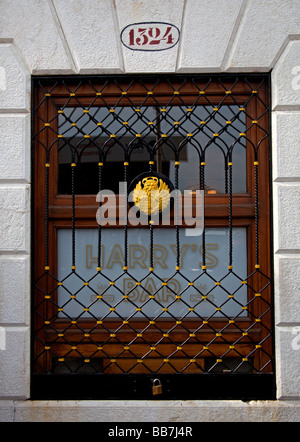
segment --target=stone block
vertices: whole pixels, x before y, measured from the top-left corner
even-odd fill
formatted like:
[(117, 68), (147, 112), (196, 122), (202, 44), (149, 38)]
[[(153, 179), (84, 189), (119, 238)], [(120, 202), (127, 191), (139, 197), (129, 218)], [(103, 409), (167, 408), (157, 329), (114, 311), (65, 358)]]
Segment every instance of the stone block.
[(120, 58), (120, 46), (119, 31), (116, 27), (116, 17), (112, 2), (108, 0), (71, 0), (64, 2), (58, 0), (54, 0), (54, 5), (61, 23), (71, 51), (80, 74), (122, 73), (123, 68)]
[(20, 111), (28, 111), (30, 107), (30, 75), (12, 43), (0, 43), (0, 112), (17, 110)]
[(6, 343), (5, 350), (0, 350), (0, 398), (28, 398), (30, 393), (30, 360), (29, 356), (30, 352), (30, 332), (28, 327), (5, 327), (5, 331)]
[(69, 53), (68, 46), (51, 1), (43, 0), (11, 0), (0, 3), (0, 17), (6, 17), (1, 21), (0, 34), (0, 39), (13, 39), (31, 73), (39, 75), (61, 73), (67, 74), (75, 73), (74, 65)]
[(273, 152), (272, 156), (273, 160), (273, 178), (278, 181), (283, 180), (288, 180), (299, 179), (300, 175), (300, 161), (298, 160), (300, 155), (300, 140), (299, 136), (300, 130), (300, 112), (286, 112), (273, 112), (272, 117), (272, 126)]
[(281, 255), (275, 255), (275, 303), (276, 307), (275, 312), (275, 324), (290, 324), (300, 322), (299, 310), (300, 288), (300, 254), (298, 255), (291, 255), (287, 256)]
[[(272, 91), (272, 100), (273, 108), (279, 108), (287, 106), (291, 106), (295, 109), (300, 110), (300, 40), (290, 41), (285, 50), (279, 59), (272, 73), (273, 90)], [(298, 34), (300, 31), (298, 28)], [(299, 5), (298, 8), (300, 11)]]
[(0, 187), (0, 250), (3, 252), (29, 252), (30, 246), (30, 197), (29, 186), (3, 186)]
[(0, 114), (0, 131), (1, 135), (0, 142), (0, 180), (25, 180), (29, 183), (30, 177), (30, 116), (23, 114)]
[(274, 224), (274, 252), (289, 250), (293, 251), (300, 250), (300, 237), (299, 233), (300, 217), (300, 184), (282, 183), (274, 183), (273, 188), (273, 202)]
[(29, 269), (30, 265), (28, 256), (20, 257), (15, 257), (0, 255), (0, 279), (1, 283), (0, 288), (0, 324), (29, 324), (30, 318), (30, 292)]
[(276, 342), (276, 356), (277, 390), (277, 399), (290, 399), (300, 397), (300, 385), (299, 381), (300, 377), (300, 321), (298, 326), (282, 327), (277, 327), (275, 336)]
[[(158, 0), (154, 0), (150, 2), (145, 2), (126, 0), (116, 0), (116, 7), (119, 25), (119, 32), (122, 32), (123, 29), (130, 24), (146, 22), (145, 27), (147, 26), (147, 22), (161, 22), (168, 23), (181, 29), (184, 0), (170, 0), (164, 1)], [(175, 72), (178, 52), (180, 46), (180, 42), (173, 47), (166, 50), (158, 51), (138, 51), (129, 49), (122, 44), (125, 72), (139, 73), (142, 72)], [(145, 26), (141, 25), (142, 29)]]
[(279, 56), (290, 34), (299, 34), (300, 12), (299, 3), (296, 1), (291, 1), (287, 3), (280, 0), (270, 0), (266, 1), (256, 0), (251, 0), (246, 7), (234, 48), (232, 52), (232, 57), (230, 61), (231, 70), (236, 71), (264, 71), (271, 70)]
[(186, 422), (185, 427), (192, 426), (192, 435), (195, 433), (192, 422), (299, 422), (300, 401), (252, 401), (248, 402), (236, 401), (175, 401), (134, 401), (130, 401), (14, 401), (14, 422), (102, 422), (105, 415), (105, 422), (111, 422), (114, 429), (117, 415), (119, 422), (144, 422), (147, 415), (147, 422), (153, 422), (153, 426), (160, 421), (164, 426), (166, 422), (175, 423)]
[(0, 400), (0, 422), (13, 422), (14, 418), (14, 405), (13, 401), (5, 400)]
[(213, 5), (205, 0), (188, 0), (186, 4), (185, 17), (182, 29), (181, 40), (181, 47), (178, 66), (179, 72), (194, 72), (196, 68), (204, 72), (213, 72), (221, 70), (224, 58), (231, 46), (234, 37), (239, 16), (242, 4), (242, 0), (237, 1), (233, 0), (226, 1), (220, 0), (214, 1)]

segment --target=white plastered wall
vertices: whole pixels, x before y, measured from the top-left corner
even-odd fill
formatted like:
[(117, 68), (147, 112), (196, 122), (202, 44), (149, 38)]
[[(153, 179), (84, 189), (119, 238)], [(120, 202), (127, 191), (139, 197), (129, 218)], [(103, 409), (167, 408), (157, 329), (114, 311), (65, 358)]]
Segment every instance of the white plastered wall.
[[(149, 421), (272, 421), (299, 420), (300, 400), (300, 247), (300, 0), (61, 0), (1, 0), (0, 5), (0, 421), (20, 421), (99, 420), (104, 413), (107, 421), (143, 421), (146, 414)], [(30, 111), (31, 75), (106, 74), (160, 72), (164, 73), (265, 72), (272, 71), (272, 134), (275, 301), (275, 322), (277, 389), (277, 401), (244, 403), (237, 401), (200, 401), (136, 402), (132, 401), (64, 402), (30, 401), (30, 195), (31, 158), (30, 147)], [(163, 21), (176, 25), (181, 31), (179, 44), (167, 51), (147, 53), (127, 50), (120, 42), (120, 31), (129, 24), (144, 21)]]

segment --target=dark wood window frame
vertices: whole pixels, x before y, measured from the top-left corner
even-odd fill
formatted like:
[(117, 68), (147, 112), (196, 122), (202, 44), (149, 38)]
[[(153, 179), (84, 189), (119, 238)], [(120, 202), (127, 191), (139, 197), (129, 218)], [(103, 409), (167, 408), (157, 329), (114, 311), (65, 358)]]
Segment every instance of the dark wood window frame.
[[(69, 106), (79, 106), (75, 97), (67, 97), (66, 88), (57, 86), (49, 99), (45, 99), (45, 89), (35, 87), (34, 99), (40, 104), (39, 114), (43, 113), (43, 120), (36, 116), (33, 120), (36, 133), (40, 133), (39, 142), (34, 142), (34, 252), (35, 260), (34, 269), (35, 279), (44, 273), (45, 266), (44, 258), (46, 245), (44, 223), (45, 215), (45, 185), (46, 179), (45, 152), (37, 146), (41, 143), (48, 146), (56, 143), (58, 130), (57, 106), (64, 106), (67, 98)], [(75, 326), (57, 317), (56, 294), (50, 305), (45, 302), (34, 319), (34, 330), (40, 329), (45, 317), (53, 318), (50, 327), (44, 327), (32, 351), (39, 353), (44, 345), (51, 342), (53, 351), (58, 357), (65, 354), (72, 343), (80, 346), (80, 354), (84, 357), (90, 357), (90, 341), (82, 339), (82, 331), (90, 330), (90, 320), (82, 319)], [(255, 198), (255, 188), (253, 165), (255, 161), (253, 149), (248, 148), (247, 153), (247, 192), (243, 194), (232, 194), (232, 227), (245, 227), (247, 231), (248, 276), (253, 272), (253, 277), (248, 280), (247, 285), (254, 287), (263, 287), (265, 283), (263, 274), (252, 271), (257, 263), (254, 244), (256, 235)], [(239, 342), (240, 330), (248, 330), (248, 337), (244, 337), (235, 347), (239, 355), (246, 357), (253, 347), (252, 342), (263, 343), (265, 330), (254, 318), (260, 318), (263, 313), (262, 305), (252, 301), (248, 307), (248, 316), (236, 319), (234, 328), (228, 326), (228, 322), (221, 318), (216, 318), (201, 328), (201, 334), (205, 335), (205, 341), (213, 341), (218, 330), (227, 337), (224, 343), (221, 336), (213, 345), (218, 353), (225, 353), (229, 342)], [(72, 196), (57, 194), (58, 169), (54, 166), (58, 163), (57, 149), (52, 149), (49, 158), (49, 194), (48, 242), (51, 246), (48, 263), (53, 275), (57, 274), (57, 229), (72, 228)], [(270, 154), (268, 146), (269, 140), (265, 139), (262, 143), (257, 160), (263, 173), (259, 174), (258, 186), (260, 219), (258, 245), (260, 251), (259, 264), (265, 274), (271, 275), (272, 269), (271, 261), (270, 220)], [(209, 195), (205, 194), (205, 227), (228, 227), (228, 194)], [(95, 217), (97, 206), (95, 195), (76, 195), (76, 229), (87, 228), (97, 228)], [(260, 124), (268, 128), (269, 116), (260, 100), (248, 100), (246, 115), (261, 115)], [(45, 280), (35, 292), (35, 306), (43, 301), (45, 294), (56, 290), (55, 281), (50, 282)], [(210, 101), (217, 105), (222, 99), (224, 90), (216, 80), (214, 87), (210, 87)], [(267, 363), (266, 354), (272, 354), (272, 342), (270, 338), (265, 345), (266, 352), (253, 352), (254, 358), (258, 358), (260, 367)], [(89, 107), (93, 91), (88, 84), (80, 89), (80, 104)], [(120, 92), (118, 88), (112, 86), (106, 90), (106, 104), (113, 107)], [(254, 123), (247, 133), (247, 142), (257, 146), (258, 140), (258, 129)], [(131, 101), (140, 105), (142, 96), (146, 92), (138, 87), (131, 89)], [(235, 98), (240, 105), (244, 104), (249, 96), (242, 87), (235, 90)], [(45, 351), (37, 365), (46, 367), (49, 373), (51, 369), (51, 357)], [(164, 93), (162, 81), (155, 93), (159, 98), (161, 105), (166, 105), (169, 99)], [(93, 342), (101, 342), (106, 331), (96, 327), (93, 331)], [(36, 369), (36, 380), (32, 395), (39, 395), (38, 390), (42, 377), (42, 370)], [(264, 102), (268, 102), (267, 81), (260, 88), (260, 96)], [(131, 340), (135, 332), (128, 329), (121, 333), (125, 343)], [(194, 99), (192, 91), (185, 90), (185, 104), (192, 104)], [(179, 331), (172, 335), (174, 340), (180, 342), (184, 340), (185, 331)], [(137, 319), (134, 326), (136, 330), (143, 330), (146, 325), (145, 320)], [(271, 285), (264, 293), (265, 301), (272, 303)], [(160, 329), (168, 329), (170, 321), (166, 319), (160, 321)], [(271, 328), (272, 313), (268, 312), (267, 327)], [(200, 325), (189, 320), (188, 328), (195, 328)], [(51, 385), (60, 385), (61, 381), (57, 375)], [(55, 339), (53, 335), (58, 335), (61, 330), (64, 335), (63, 339)], [(115, 327), (116, 321), (106, 323), (108, 329)], [(51, 130), (45, 130), (45, 122), (51, 121)], [(265, 373), (274, 373), (270, 363)], [(133, 374), (127, 377), (132, 382), (137, 382)], [(171, 387), (172, 393), (166, 398), (173, 398), (176, 393)], [(243, 383), (241, 376), (235, 375), (239, 383)], [(204, 352), (203, 357), (210, 357), (210, 352)], [(272, 393), (268, 393), (270, 399), (274, 391), (272, 379)], [(142, 387), (142, 399), (147, 395)], [(155, 341), (157, 332), (153, 331), (152, 336)], [(254, 79), (252, 84), (259, 84), (259, 80)], [(116, 344), (112, 343), (110, 350), (114, 353), (113, 349)], [(142, 352), (145, 344), (139, 344)], [(74, 397), (80, 395), (80, 387)], [(102, 397), (99, 391), (94, 397)], [(73, 397), (69, 391), (66, 397)], [(172, 85), (176, 87), (176, 79)], [(146, 105), (152, 105), (150, 100)], [(248, 292), (254, 292), (249, 287)], [(173, 105), (177, 103), (175, 98)], [(168, 350), (166, 343), (166, 355)]]

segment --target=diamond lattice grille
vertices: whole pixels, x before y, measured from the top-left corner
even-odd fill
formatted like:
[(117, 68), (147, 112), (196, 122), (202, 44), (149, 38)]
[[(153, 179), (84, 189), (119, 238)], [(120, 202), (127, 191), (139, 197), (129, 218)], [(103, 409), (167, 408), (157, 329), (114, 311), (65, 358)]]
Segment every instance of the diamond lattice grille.
[[(269, 173), (269, 113), (266, 77), (153, 77), (42, 79), (36, 81), (33, 137), (35, 157), (35, 214), (34, 349), (34, 372), (39, 373), (241, 373), (272, 372), (271, 298), (268, 177)], [(147, 219), (146, 225), (135, 226), (127, 190), (136, 177), (145, 172), (167, 178), (180, 195), (171, 208), (169, 225), (162, 225), (161, 218)], [(186, 200), (195, 212), (196, 208), (193, 196), (198, 189), (204, 193), (204, 226), (202, 234), (196, 234), (179, 215), (179, 206)], [(109, 215), (99, 193), (107, 190), (116, 192), (116, 226), (107, 226)]]

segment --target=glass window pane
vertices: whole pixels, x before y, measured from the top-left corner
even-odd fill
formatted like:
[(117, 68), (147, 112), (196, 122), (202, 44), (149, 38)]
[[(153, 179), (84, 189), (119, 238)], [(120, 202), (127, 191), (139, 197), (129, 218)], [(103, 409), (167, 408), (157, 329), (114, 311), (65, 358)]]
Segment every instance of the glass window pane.
[[(226, 181), (226, 168), (232, 152), (233, 193), (243, 193), (247, 191), (246, 178), (246, 141), (240, 134), (245, 132), (245, 113), (239, 111), (239, 106), (225, 105), (217, 111), (211, 106), (196, 106), (190, 114), (183, 106), (168, 107), (163, 113), (159, 107), (142, 107), (137, 110), (132, 107), (117, 107), (113, 109), (102, 107), (91, 107), (86, 114), (82, 108), (65, 108), (63, 114), (59, 114), (59, 133), (63, 135), (59, 140), (58, 162), (59, 166), (58, 194), (71, 194), (71, 179), (70, 162), (76, 162), (76, 194), (97, 194), (98, 188), (97, 162), (102, 161), (101, 154), (105, 154), (105, 166), (103, 170), (103, 188), (118, 192), (119, 187), (118, 183), (123, 180), (123, 165), (126, 150), (130, 154), (129, 181), (141, 173), (149, 170), (150, 149), (156, 148), (155, 166), (158, 171), (163, 173), (174, 182), (174, 173), (175, 151), (178, 151), (180, 160), (179, 187), (181, 191), (188, 189), (192, 190), (199, 189), (199, 166), (202, 156), (206, 161), (205, 176), (205, 189), (210, 194), (227, 192)], [(189, 139), (188, 134), (194, 134)]]
[[(166, 318), (171, 317), (192, 319), (196, 317), (226, 317), (243, 317), (248, 314), (240, 308), (247, 303), (247, 289), (233, 273), (228, 273), (224, 279), (224, 264), (228, 259), (228, 230), (224, 228), (206, 228), (206, 257), (207, 275), (201, 271), (202, 261), (202, 247), (198, 237), (185, 236), (183, 228), (180, 232), (181, 269), (183, 277), (178, 273), (173, 277), (176, 264), (176, 241), (174, 229), (156, 229), (154, 235), (154, 273), (149, 273), (149, 248), (146, 237), (149, 232), (144, 229), (133, 228), (128, 230), (128, 274), (123, 272), (124, 261), (123, 248), (124, 234), (122, 229), (104, 229), (102, 233), (101, 261), (102, 273), (97, 275), (97, 253), (98, 231), (94, 229), (76, 229), (76, 255), (78, 259), (75, 273), (70, 274), (72, 259), (72, 249), (71, 245), (72, 233), (71, 229), (59, 229), (58, 234), (58, 280), (64, 283), (58, 289), (58, 305), (64, 309), (59, 317), (92, 317), (112, 319), (117, 317), (128, 318), (159, 317)], [(247, 273), (246, 228), (233, 228), (234, 267), (236, 274), (246, 277)], [(90, 282), (89, 286), (84, 286), (82, 278)], [(214, 282), (222, 280), (221, 285), (216, 286)], [(136, 312), (136, 307), (142, 307), (142, 312)], [(187, 281), (195, 282), (193, 286), (189, 286)], [(89, 308), (89, 312), (83, 312), (84, 307)], [(168, 281), (168, 285), (162, 285), (162, 281)], [(151, 294), (155, 294), (155, 299), (149, 298)], [(128, 299), (123, 299), (123, 294), (128, 295)], [(181, 295), (181, 300), (176, 299), (176, 295)], [(163, 307), (168, 308), (168, 312), (162, 311)], [(194, 312), (190, 312), (188, 308), (194, 308)], [(234, 293), (234, 299), (228, 296)], [(136, 285), (137, 280), (142, 285)], [(115, 307), (115, 312), (109, 310)]]

